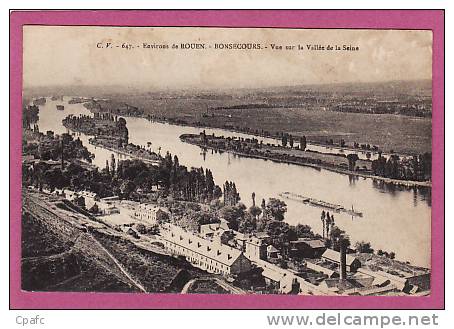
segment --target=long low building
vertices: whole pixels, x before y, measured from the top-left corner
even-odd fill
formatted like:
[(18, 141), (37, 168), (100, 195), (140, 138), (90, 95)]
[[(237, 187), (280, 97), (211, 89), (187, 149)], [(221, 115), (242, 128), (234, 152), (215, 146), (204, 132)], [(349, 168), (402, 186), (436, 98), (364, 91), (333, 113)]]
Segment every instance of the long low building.
[(218, 241), (207, 240), (191, 232), (186, 231), (180, 227), (170, 224), (162, 224), (160, 234), (165, 248), (174, 254), (184, 256), (191, 264), (208, 272), (225, 275), (235, 275), (246, 272), (251, 271), (251, 263), (249, 259), (245, 257), (242, 251), (221, 243)]
[(135, 218), (136, 218), (149, 224), (154, 225), (156, 224), (160, 216), (165, 215), (169, 213), (168, 209), (152, 204), (139, 204), (136, 208), (133, 214)]
[[(324, 260), (334, 264), (339, 265), (340, 263), (340, 254), (339, 252), (332, 249), (326, 249), (326, 250), (321, 257)], [(361, 267), (361, 263), (358, 258), (355, 257), (347, 253), (346, 258), (346, 270), (349, 272), (355, 272)]]

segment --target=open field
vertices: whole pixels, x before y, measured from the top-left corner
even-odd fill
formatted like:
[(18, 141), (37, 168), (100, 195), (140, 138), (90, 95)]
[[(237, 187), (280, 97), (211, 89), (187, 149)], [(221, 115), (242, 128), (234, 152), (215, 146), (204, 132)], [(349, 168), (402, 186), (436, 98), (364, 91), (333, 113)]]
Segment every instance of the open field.
[[(427, 118), (417, 118), (397, 115), (383, 114), (348, 113), (296, 108), (261, 108), (259, 109), (251, 109), (219, 110), (218, 115), (225, 115), (221, 121), (217, 116), (205, 118), (202, 122), (212, 126), (217, 126), (221, 123), (244, 128), (248, 127), (252, 131), (258, 130), (281, 131), (294, 135), (305, 135), (309, 141), (323, 142), (327, 139), (337, 140), (344, 139), (348, 145), (354, 142), (372, 144), (387, 152), (391, 150), (401, 153), (422, 153), (431, 151), (431, 120)], [(232, 117), (226, 118), (227, 114)]]
[[(350, 145), (354, 143), (376, 145), (385, 152), (393, 151), (408, 154), (431, 152), (431, 119), (426, 117), (415, 117), (391, 114), (346, 113), (313, 108), (261, 107), (239, 108), (211, 108), (222, 104), (230, 104), (236, 100), (220, 100), (185, 98), (156, 99), (152, 96), (112, 96), (117, 100), (112, 104), (118, 104), (120, 98), (125, 102), (143, 109), (143, 116), (151, 116), (160, 120), (172, 123), (230, 129), (255, 134), (265, 131), (272, 135), (282, 132), (298, 136), (305, 135), (310, 142), (324, 142), (330, 138), (337, 142), (343, 139)], [(114, 109), (117, 105), (105, 105)]]
[(151, 95), (117, 95), (112, 96), (118, 106), (120, 99), (143, 110), (145, 116), (150, 115), (157, 118), (177, 123), (183, 121), (189, 125), (193, 125), (232, 129), (254, 133), (264, 131), (274, 135), (278, 132), (288, 133), (297, 136), (305, 135), (309, 141), (324, 142), (328, 139), (332, 139), (336, 142), (343, 138), (348, 145), (354, 142), (376, 145), (386, 152), (393, 150), (399, 153), (418, 153), (431, 152), (431, 118), (388, 114), (349, 113), (324, 110), (314, 107), (268, 107), (224, 108), (238, 103), (238, 99), (213, 96), (209, 98), (197, 98), (192, 96), (173, 98), (162, 98)]
[[(274, 136), (277, 132), (307, 136), (308, 141), (323, 142), (327, 139), (332, 139), (336, 142), (343, 138), (348, 145), (353, 143), (377, 145), (385, 152), (392, 151), (409, 154), (431, 152), (431, 83), (428, 79), (420, 81), (396, 81), (381, 83), (371, 83), (316, 85), (236, 90), (144, 90), (109, 87), (75, 87), (26, 90), (27, 97), (46, 95), (51, 92), (59, 94), (88, 96), (110, 100), (108, 101), (97, 100), (102, 109), (117, 110), (122, 115), (152, 116), (154, 119), (183, 124), (233, 129), (254, 133), (260, 133), (265, 130)], [(369, 110), (379, 106), (381, 114), (369, 114)], [(424, 107), (424, 116), (419, 116), (415, 108), (419, 106)], [(343, 106), (360, 113), (343, 112)]]

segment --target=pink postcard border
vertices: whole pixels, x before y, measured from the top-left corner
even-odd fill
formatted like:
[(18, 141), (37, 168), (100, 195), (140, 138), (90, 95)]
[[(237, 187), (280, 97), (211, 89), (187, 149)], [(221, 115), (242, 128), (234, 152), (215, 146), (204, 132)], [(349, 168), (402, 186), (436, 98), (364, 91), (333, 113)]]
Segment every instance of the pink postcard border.
[[(445, 305), (444, 274), (444, 180), (444, 10), (231, 10), (94, 10), (58, 11), (46, 10), (42, 11), (12, 11), (10, 15), (10, 309), (17, 309), (443, 309)], [(111, 26), (179, 26), (228, 27), (322, 28), (403, 29), (427, 29), (433, 31), (433, 141), (432, 234), (432, 292), (430, 296), (417, 297), (305, 296), (281, 295), (188, 295), (166, 294), (100, 293), (63, 293), (25, 292), (20, 289), (21, 225), (21, 146), (22, 58), (22, 25), (88, 25)]]

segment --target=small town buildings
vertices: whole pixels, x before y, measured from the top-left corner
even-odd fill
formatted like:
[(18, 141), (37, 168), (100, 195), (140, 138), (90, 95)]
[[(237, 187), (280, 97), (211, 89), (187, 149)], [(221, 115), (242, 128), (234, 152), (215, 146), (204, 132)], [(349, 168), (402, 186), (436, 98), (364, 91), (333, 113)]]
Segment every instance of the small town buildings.
[[(323, 254), (321, 258), (324, 260), (334, 264), (339, 265), (340, 263), (340, 253), (332, 249), (327, 249)], [(355, 257), (351, 255), (347, 254), (346, 257), (346, 270), (349, 272), (355, 272), (361, 267), (361, 263), (358, 258)]]
[(311, 270), (317, 272), (325, 274), (328, 278), (339, 277), (339, 274), (335, 271), (326, 267), (324, 267), (315, 263), (308, 261), (306, 261), (306, 267)]
[(263, 268), (263, 272), (261, 274), (265, 280), (268, 290), (274, 293), (288, 294), (293, 293), (299, 293), (299, 288), (298, 277), (293, 273), (289, 270), (283, 269), (273, 264), (263, 261), (261, 261), (258, 265)]
[(71, 201), (75, 200), (78, 196), (77, 192), (71, 190), (65, 189), (63, 191), (64, 196), (67, 200)]
[(267, 248), (267, 258), (270, 259), (277, 259), (279, 256), (279, 250), (272, 245), (268, 245)]
[(226, 222), (219, 222), (221, 223), (217, 223), (205, 224), (200, 226), (200, 232), (201, 236), (209, 238), (212, 237), (217, 234), (220, 234), (226, 231), (230, 230)]
[(280, 282), (283, 278), (283, 274), (277, 271), (270, 269), (265, 268), (261, 274), (264, 277), (267, 288), (273, 291), (278, 291), (280, 287)]
[(266, 242), (262, 239), (255, 236), (250, 236), (249, 238), (244, 241), (245, 247), (245, 255), (250, 259), (254, 261), (255, 260), (265, 260), (267, 256), (267, 246)]
[(117, 206), (106, 204), (101, 203), (98, 205), (101, 212), (104, 215), (119, 214), (120, 212), (119, 208), (115, 207)]
[(431, 274), (430, 276), (430, 271), (425, 271), (427, 272), (407, 276), (408, 283), (413, 286), (417, 286), (419, 289), (424, 290), (430, 290), (431, 285), (430, 280)]
[(180, 227), (167, 223), (161, 225), (160, 233), (165, 248), (174, 254), (184, 256), (192, 265), (208, 272), (227, 276), (240, 274), (251, 270), (251, 261), (245, 256), (241, 250), (229, 246), (216, 241), (207, 240), (196, 234), (187, 231)]
[(299, 239), (294, 241), (290, 241), (290, 256), (297, 258), (320, 258), (326, 249), (325, 243), (322, 240), (316, 239), (299, 238)]
[(135, 209), (133, 215), (136, 218), (149, 224), (154, 225), (156, 224), (159, 218), (163, 218), (160, 216), (164, 216), (168, 215), (168, 210), (165, 208), (150, 204), (139, 204)]
[(253, 234), (255, 235), (254, 236), (259, 239), (263, 241), (267, 244), (269, 244), (270, 236), (265, 232), (257, 232)]

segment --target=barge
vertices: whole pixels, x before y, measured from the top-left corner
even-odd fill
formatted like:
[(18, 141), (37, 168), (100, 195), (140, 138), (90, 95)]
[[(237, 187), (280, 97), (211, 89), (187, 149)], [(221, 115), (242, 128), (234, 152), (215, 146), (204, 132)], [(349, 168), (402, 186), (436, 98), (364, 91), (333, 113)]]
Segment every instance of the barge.
[(332, 211), (338, 213), (343, 212), (355, 217), (362, 217), (364, 213), (354, 210), (353, 205), (351, 209), (345, 207), (341, 205), (335, 204), (330, 203), (325, 201), (312, 198), (298, 194), (290, 192), (283, 192), (278, 195), (287, 199), (307, 204), (311, 206), (318, 207)]

